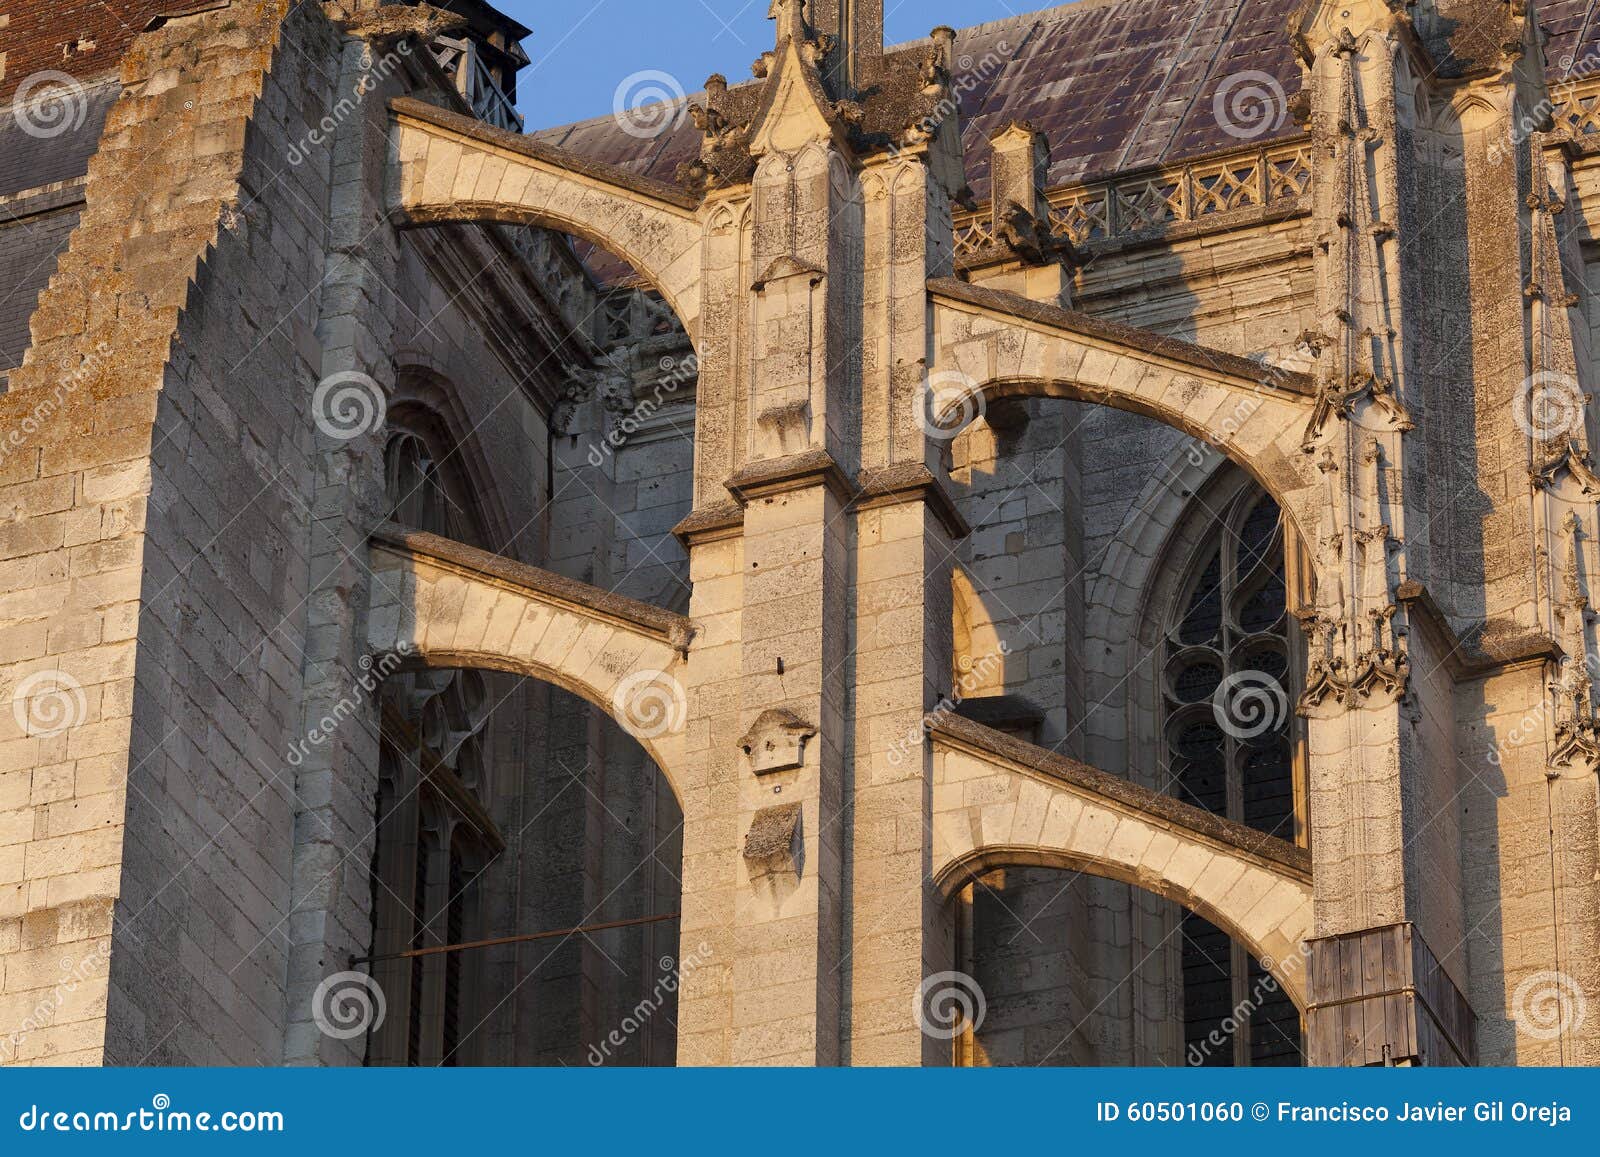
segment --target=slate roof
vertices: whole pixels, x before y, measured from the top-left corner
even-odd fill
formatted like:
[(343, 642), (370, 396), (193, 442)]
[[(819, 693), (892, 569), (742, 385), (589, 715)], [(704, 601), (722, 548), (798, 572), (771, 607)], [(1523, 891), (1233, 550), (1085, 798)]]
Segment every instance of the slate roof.
[[(107, 112), (120, 93), (117, 82), (109, 80), (103, 83), (84, 87), (82, 104), (70, 113), (69, 127), (56, 136), (40, 136), (27, 132), (9, 104), (0, 109), (0, 198), (10, 198), (23, 191), (81, 177), (86, 173), (89, 159), (97, 148)], [(15, 215), (0, 210), (0, 223)]]
[(33, 215), (17, 222), (0, 224), (0, 376), (19, 365), (30, 342), (28, 323), (39, 296), (55, 269), (57, 260), (77, 222), (81, 206), (80, 202), (57, 210)]
[[(1290, 98), (1300, 89), (1300, 73), (1287, 30), (1305, 0), (1082, 0), (957, 31), (953, 85), (960, 95), (969, 183), (980, 198), (987, 197), (989, 135), (1014, 119), (1028, 119), (1044, 132), (1052, 145), (1051, 184), (1070, 183), (1143, 165), (1166, 164), (1242, 143), (1223, 129), (1214, 111), (1219, 87), (1241, 72), (1264, 73)], [(700, 136), (687, 118), (658, 140), (644, 142), (621, 131), (609, 115), (535, 133), (545, 141), (661, 179), (672, 180), (677, 164), (697, 154)], [(1536, 9), (1548, 36), (1545, 49), (1551, 79), (1600, 74), (1600, 0), (1546, 0)], [(1500, 42), (1507, 6), (1503, 0), (1438, 0), (1442, 19), (1424, 32), (1443, 72), (1458, 73)], [(1299, 132), (1293, 120), (1285, 115), (1274, 129), (1252, 139), (1263, 145)]]
[[(1219, 126), (1211, 108), (1218, 84), (1235, 72), (1263, 71), (1289, 96), (1299, 90), (1299, 73), (1285, 29), (1302, 0), (1079, 0), (1073, 3), (957, 31), (952, 85), (960, 97), (969, 182), (979, 197), (987, 196), (989, 135), (1014, 119), (1027, 119), (1048, 136), (1052, 146), (1051, 184), (1071, 182), (1092, 174), (1165, 162), (1239, 143)], [(699, 135), (686, 119), (671, 133), (643, 146), (606, 116), (538, 133), (549, 142), (670, 180), (677, 164), (698, 152)], [(1263, 142), (1298, 131), (1286, 116), (1276, 130), (1257, 138)]]

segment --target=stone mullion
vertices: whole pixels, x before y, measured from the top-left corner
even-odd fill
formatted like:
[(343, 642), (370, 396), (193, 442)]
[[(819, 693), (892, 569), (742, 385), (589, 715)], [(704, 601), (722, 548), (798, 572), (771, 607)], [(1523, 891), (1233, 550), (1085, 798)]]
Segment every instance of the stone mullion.
[[(393, 745), (393, 775), (379, 796), (376, 878), (373, 955), (388, 956), (410, 949), (413, 925), (410, 907), (413, 891), (410, 884), (416, 870), (419, 797), (419, 752), (413, 747), (408, 750)], [(385, 1021), (373, 1031), (368, 1047), (368, 1062), (377, 1065), (406, 1065), (406, 1029), (410, 1016), (410, 974), (416, 963), (408, 958), (375, 961), (370, 971), (388, 1001)]]
[[(426, 909), (418, 914), (423, 931), (419, 947), (440, 947), (448, 942), (448, 911), (452, 898), (450, 894), (450, 850), (452, 822), (437, 805), (425, 803), (419, 839), (428, 841), (427, 874), (423, 882)], [(435, 953), (417, 958), (413, 963), (422, 970), (418, 1013), (421, 1028), (417, 1064), (424, 1067), (438, 1066), (443, 1060), (443, 1027), (445, 1012), (445, 977), (448, 953)]]

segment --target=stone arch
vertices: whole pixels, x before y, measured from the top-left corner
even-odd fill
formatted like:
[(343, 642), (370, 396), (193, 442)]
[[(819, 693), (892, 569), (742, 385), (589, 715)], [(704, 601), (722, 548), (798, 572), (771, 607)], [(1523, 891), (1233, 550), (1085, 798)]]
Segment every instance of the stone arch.
[(955, 280), (930, 281), (936, 356), (934, 372), (959, 374), (988, 403), (1011, 398), (1052, 397), (1102, 404), (1149, 417), (1183, 431), (1226, 455), (1253, 475), (1295, 521), (1303, 538), (1314, 533), (1317, 517), (1317, 475), (1311, 456), (1304, 451), (1304, 436), (1314, 412), (1314, 387), (1309, 377), (1133, 327), (1033, 302), (1016, 294), (977, 288)]
[(373, 580), (366, 639), (374, 667), (386, 674), (403, 669), (472, 668), (502, 671), (536, 678), (562, 688), (598, 707), (642, 746), (681, 798), (680, 748), (687, 711), (687, 656), (694, 629), (684, 617), (458, 543), (387, 524), (374, 536), (368, 550)]
[(933, 732), (933, 882), (944, 898), (987, 870), (1008, 865), (1049, 866), (1119, 880), (1182, 904), (1242, 942), (1278, 980), (1301, 1010), (1306, 1004), (1305, 940), (1313, 934), (1310, 854), (1303, 849), (961, 718), (942, 719)]
[(492, 128), (478, 121), (410, 97), (391, 101), (391, 168), (388, 184), (388, 209), (397, 224), (421, 225), (454, 222), (495, 222), (551, 228), (595, 243), (627, 261), (674, 309), (693, 343), (699, 341), (701, 234), (697, 200), (678, 187), (635, 175), (619, 167), (597, 162), (516, 133)]

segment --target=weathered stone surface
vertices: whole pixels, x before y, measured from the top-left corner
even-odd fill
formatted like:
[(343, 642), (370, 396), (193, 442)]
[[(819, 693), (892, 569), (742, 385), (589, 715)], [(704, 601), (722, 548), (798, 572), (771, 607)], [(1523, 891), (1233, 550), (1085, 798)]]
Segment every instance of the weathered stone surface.
[[(1167, 1011), (1197, 941), (1243, 985), (1270, 975), (1288, 999), (1249, 1013), (1232, 1058), (1287, 1040), (1309, 1004), (1312, 1059), (1370, 1058), (1424, 1030), (1400, 1021), (1351, 1040), (1336, 954), (1405, 928), (1457, 1060), (1600, 1062), (1600, 1024), (1534, 1025), (1564, 994), (1600, 992), (1592, 597), (1600, 539), (1582, 396), (1593, 371), (1585, 224), (1600, 202), (1588, 89), (1546, 127), (1514, 119), (1547, 99), (1535, 18), (1572, 40), (1570, 5), (1496, 7), (1470, 34), (1418, 28), (1384, 4), (1308, 5), (1253, 58), (1272, 123), (1242, 135), (1215, 69), (1116, 115), (1085, 102), (1116, 69), (1043, 108), (1038, 125), (959, 123), (960, 44), (992, 45), (1011, 23), (885, 50), (879, 4), (784, 3), (757, 82), (709, 85), (692, 146), (651, 149), (673, 178), (574, 129), (557, 142), (514, 134), (477, 72), (443, 85), (442, 15), (381, 6), (340, 25), (315, 6), (189, 11), (115, 40), (119, 76), (91, 89), (92, 134), (17, 153), (61, 166), (62, 181), (0, 189), (7, 210), (59, 215), (59, 252), (0, 395), (0, 1060), (9, 1063), (1184, 1063), (1188, 1027)], [(1070, 46), (1168, 41), (1219, 51), (1283, 6), (1242, 8), (1227, 36), (1133, 0), (1024, 19), (1037, 32), (982, 105), (1005, 111)], [(965, 970), (985, 986), (996, 1020), (952, 1044), (921, 1024), (912, 1000), (930, 978)], [(326, 1031), (325, 986), (356, 959), (389, 1001), (392, 1022), (349, 1038)], [(1253, 662), (1271, 727), (1243, 732), (1206, 684), (1200, 656)], [(633, 264), (632, 286), (597, 286), (569, 245), (541, 230), (568, 232)], [(409, 947), (565, 928), (554, 944), (410, 958)], [(973, 173), (996, 193), (986, 211), (969, 200)]]

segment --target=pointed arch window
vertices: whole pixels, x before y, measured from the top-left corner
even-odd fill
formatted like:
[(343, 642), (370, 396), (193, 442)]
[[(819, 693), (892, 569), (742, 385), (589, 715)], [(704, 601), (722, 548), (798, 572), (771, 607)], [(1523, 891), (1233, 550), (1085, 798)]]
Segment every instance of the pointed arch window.
[[(1201, 509), (1208, 525), (1192, 554), (1166, 629), (1162, 678), (1167, 771), (1172, 791), (1186, 802), (1292, 842), (1304, 827), (1297, 803), (1295, 688), (1298, 638), (1288, 615), (1291, 556), (1277, 502), (1248, 482), (1220, 495), (1222, 505)], [(1264, 968), (1227, 934), (1193, 913), (1184, 914), (1181, 933), (1185, 1062), (1204, 1065), (1297, 1065), (1302, 1063), (1299, 1015), (1292, 1002)]]
[[(472, 941), (486, 936), (481, 878), (502, 847), (490, 814), (492, 787), (485, 751), (491, 704), (487, 682), (478, 670), (428, 670), (391, 675), (383, 684), (376, 846), (372, 873), (373, 939), (374, 975), (388, 998), (387, 1015), (368, 1040), (369, 1065), (463, 1065), (479, 1059), (475, 1041), (476, 953), (451, 952), (396, 959), (398, 953)], [(439, 452), (437, 434), (422, 424), (396, 429), (386, 445), (385, 466), (387, 516), (404, 526), (467, 542), (481, 541), (478, 524)]]
[(433, 444), (438, 439), (415, 429), (400, 428), (391, 435), (385, 449), (385, 488), (389, 519), (407, 527), (479, 546), (478, 524), (461, 495), (462, 488), (444, 457), (435, 451)]

